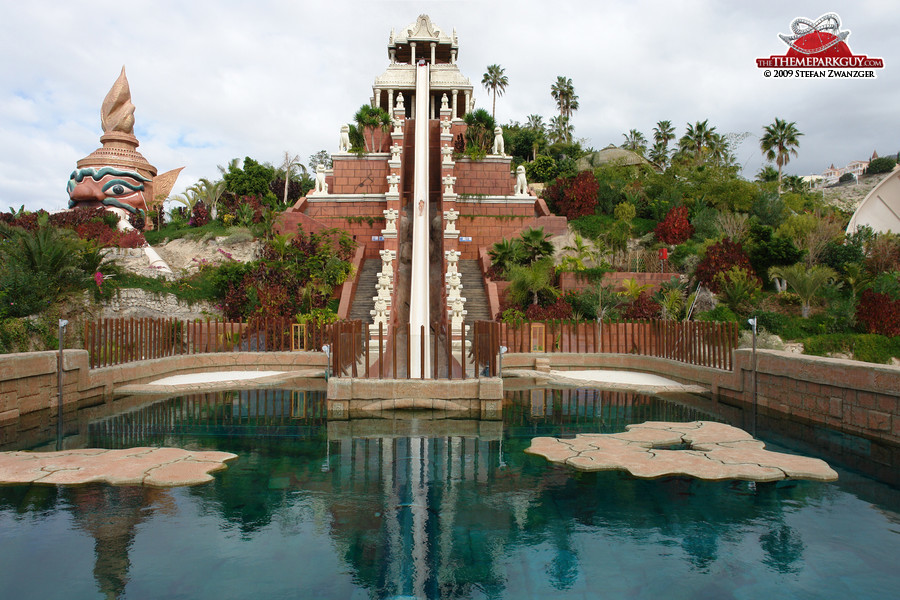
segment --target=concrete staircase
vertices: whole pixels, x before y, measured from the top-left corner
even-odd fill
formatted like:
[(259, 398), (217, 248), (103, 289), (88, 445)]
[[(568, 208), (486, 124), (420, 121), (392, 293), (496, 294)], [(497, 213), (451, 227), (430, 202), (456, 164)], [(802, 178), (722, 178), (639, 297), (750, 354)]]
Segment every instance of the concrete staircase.
[(463, 294), (466, 299), (465, 308), (467, 312), (465, 320), (469, 324), (479, 320), (494, 320), (490, 313), (481, 272), (477, 260), (458, 260), (458, 269), (461, 275), (463, 287)]
[(380, 259), (366, 259), (362, 265), (357, 288), (349, 314), (349, 319), (354, 320), (358, 319), (366, 323), (371, 323), (372, 319), (370, 311), (374, 309), (374, 302), (373, 298), (376, 294), (377, 276), (382, 264)]

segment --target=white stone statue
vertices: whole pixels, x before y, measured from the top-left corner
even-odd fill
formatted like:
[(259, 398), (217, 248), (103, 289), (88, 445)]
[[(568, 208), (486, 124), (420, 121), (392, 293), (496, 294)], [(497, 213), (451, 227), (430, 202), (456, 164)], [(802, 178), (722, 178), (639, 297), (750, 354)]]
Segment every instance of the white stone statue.
[(497, 155), (505, 156), (505, 144), (504, 139), (502, 133), (502, 129), (500, 126), (496, 126), (494, 132), (494, 138), (492, 154)]
[(389, 311), (387, 303), (382, 298), (377, 298), (375, 301), (374, 309), (370, 311), (370, 314), (373, 318), (373, 322), (372, 329), (377, 330), (380, 323), (386, 328), (388, 326), (389, 318)]
[(350, 129), (348, 124), (343, 124), (340, 129), (340, 133), (339, 152), (349, 152), (351, 147), (351, 143), (349, 137), (349, 133)]
[(449, 273), (445, 276), (446, 281), (447, 299), (448, 304), (454, 300), (461, 297), (461, 291), (463, 286), (461, 280), (461, 275), (457, 272)]
[(394, 144), (390, 147), (391, 155), (391, 161), (399, 161), (401, 157), (402, 147), (398, 144)]
[(381, 273), (390, 277), (393, 277), (393, 272), (392, 263), (394, 259), (395, 255), (395, 251), (391, 250), (381, 250), (379, 253), (382, 260), (382, 268)]
[(514, 192), (514, 195), (519, 196), (524, 196), (528, 195), (526, 175), (524, 166), (520, 165), (516, 171), (516, 180)]
[(396, 226), (396, 222), (399, 212), (395, 209), (387, 209), (382, 212), (386, 220), (386, 226), (382, 233), (387, 234), (392, 234), (396, 235), (397, 231)]
[(399, 193), (398, 189), (398, 185), (400, 181), (400, 176), (391, 174), (387, 176), (387, 180), (389, 184), (389, 188), (388, 193), (393, 194), (397, 194)]
[(328, 193), (328, 185), (326, 181), (325, 167), (323, 164), (319, 164), (316, 169), (315, 184), (314, 195), (323, 195)]
[(442, 96), (441, 103), (441, 107), (440, 107), (442, 111), (449, 110), (449, 102), (448, 97), (446, 93), (445, 92)]
[(441, 150), (443, 158), (442, 164), (453, 164), (452, 156), (453, 148), (449, 146), (442, 146)]
[(445, 135), (449, 136), (450, 134), (451, 123), (450, 119), (444, 119), (439, 123), (442, 129), (441, 136)]
[(463, 320), (467, 312), (464, 308), (464, 302), (460, 297), (452, 302), (449, 312), (451, 321), (451, 328), (456, 331), (460, 330), (462, 326)]
[(457, 265), (461, 255), (460, 251), (454, 250), (445, 251), (445, 255), (447, 262), (446, 274), (449, 276), (451, 274), (458, 274), (458, 270)]
[(445, 186), (444, 193), (445, 196), (454, 194), (454, 186), (457, 178), (452, 176), (444, 176), (442, 181)]
[(393, 133), (398, 134), (403, 134), (403, 119), (392, 119), (393, 127)]
[(444, 218), (447, 222), (444, 234), (459, 233), (456, 228), (455, 223), (458, 218), (460, 213), (452, 208), (449, 210), (444, 212)]
[(383, 273), (378, 276), (376, 287), (377, 296), (372, 299), (376, 301), (379, 299), (384, 300), (387, 306), (390, 306), (391, 302), (392, 284), (392, 279)]
[(405, 110), (404, 100), (402, 92), (398, 92), (398, 96), (397, 97), (395, 106), (395, 110)]

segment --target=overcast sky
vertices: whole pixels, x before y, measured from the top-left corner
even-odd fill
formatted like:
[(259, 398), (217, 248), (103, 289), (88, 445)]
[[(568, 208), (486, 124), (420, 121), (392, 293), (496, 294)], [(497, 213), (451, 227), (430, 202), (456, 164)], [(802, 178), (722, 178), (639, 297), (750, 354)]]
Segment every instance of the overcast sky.
[[(897, 4), (886, 0), (845, 2), (579, 1), (522, 0), (515, 2), (366, 2), (271, 0), (40, 1), (2, 0), (0, 84), (0, 210), (24, 204), (29, 210), (63, 208), (67, 202), (65, 183), (76, 162), (99, 146), (101, 103), (124, 64), (131, 89), (141, 153), (161, 171), (186, 166), (172, 193), (179, 193), (201, 177), (218, 178), (217, 166), (244, 155), (278, 164), (285, 150), (306, 158), (320, 149), (336, 151), (340, 128), (370, 96), (373, 79), (386, 69), (388, 33), (412, 23), (421, 12), (446, 31), (458, 30), (460, 70), (475, 84), (477, 106), (490, 109), (490, 96), (479, 84), (488, 64), (504, 66), (510, 87), (497, 101), (497, 119), (503, 123), (540, 113), (546, 122), (557, 113), (549, 88), (559, 74), (571, 78), (582, 105), (573, 120), (577, 137), (596, 149), (623, 142), (623, 133), (634, 127), (650, 138), (656, 121), (670, 119), (682, 136), (686, 123), (706, 119), (721, 132), (751, 132), (736, 154), (750, 178), (764, 163), (757, 143), (763, 127), (778, 117), (794, 122), (805, 136), (785, 172), (799, 174), (819, 173), (828, 166), (900, 151), (900, 49)], [(876, 80), (766, 79), (754, 59), (787, 51), (777, 34), (789, 32), (791, 20), (799, 16), (814, 20), (826, 12), (839, 13), (852, 52), (885, 59)]]

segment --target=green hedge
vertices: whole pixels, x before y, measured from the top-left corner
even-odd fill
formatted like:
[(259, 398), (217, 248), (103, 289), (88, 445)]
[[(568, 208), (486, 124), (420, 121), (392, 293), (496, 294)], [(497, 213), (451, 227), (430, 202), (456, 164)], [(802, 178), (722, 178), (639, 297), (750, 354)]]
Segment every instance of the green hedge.
[(890, 337), (874, 334), (827, 334), (810, 337), (803, 339), (804, 349), (805, 354), (821, 356), (837, 353), (849, 354), (856, 360), (884, 364), (890, 364), (893, 357), (900, 358), (900, 337)]

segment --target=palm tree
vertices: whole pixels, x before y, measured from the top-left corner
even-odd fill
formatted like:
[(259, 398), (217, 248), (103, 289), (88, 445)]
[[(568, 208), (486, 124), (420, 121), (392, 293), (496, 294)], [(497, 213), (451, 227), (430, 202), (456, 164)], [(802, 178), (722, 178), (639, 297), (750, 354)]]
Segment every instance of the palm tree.
[(770, 278), (781, 277), (801, 298), (801, 315), (804, 319), (809, 316), (811, 301), (825, 284), (832, 280), (837, 279), (838, 275), (835, 271), (828, 267), (817, 265), (809, 267), (801, 262), (788, 267), (778, 266), (773, 266), (769, 271)]
[(578, 97), (574, 91), (574, 87), (570, 78), (566, 78), (558, 75), (556, 83), (551, 86), (551, 95), (556, 102), (560, 112), (561, 117), (570, 118), (573, 112), (579, 109)]
[(642, 156), (645, 154), (647, 147), (647, 140), (641, 132), (635, 129), (631, 129), (627, 134), (623, 134), (625, 141), (621, 146), (621, 148), (632, 151)]
[(679, 141), (680, 149), (687, 154), (693, 154), (696, 164), (701, 164), (704, 160), (704, 153), (708, 150), (710, 145), (713, 141), (713, 136), (716, 132), (716, 127), (709, 127), (708, 119), (701, 122), (697, 122), (693, 125), (687, 123), (686, 133)]
[(727, 165), (732, 162), (733, 158), (730, 151), (730, 145), (727, 137), (717, 133), (712, 133), (708, 143), (707, 152), (708, 161), (716, 165)]
[(568, 118), (561, 115), (552, 118), (550, 122), (549, 135), (551, 142), (556, 143), (566, 143), (570, 142), (574, 134), (574, 128), (570, 123)]
[(500, 273), (505, 275), (512, 266), (519, 264), (524, 260), (524, 254), (522, 245), (519, 239), (515, 239), (509, 240), (504, 238), (498, 242), (494, 243), (492, 248), (487, 252), (491, 259), (491, 263)]
[(524, 304), (530, 297), (531, 304), (538, 305), (540, 295), (548, 295), (554, 297), (559, 297), (559, 291), (553, 286), (554, 274), (553, 260), (548, 257), (528, 266), (514, 265), (509, 272), (509, 278), (510, 284), (508, 292), (512, 300), (518, 304)]
[(217, 205), (225, 191), (226, 187), (224, 180), (213, 182), (205, 178), (201, 178), (192, 188), (196, 194), (197, 200), (202, 202), (209, 208), (210, 214), (210, 218), (214, 221), (217, 217)]
[(668, 161), (668, 143), (675, 139), (675, 129), (670, 120), (662, 120), (657, 123), (653, 130), (653, 135), (654, 145), (650, 153), (651, 160), (664, 168)]
[(288, 204), (288, 197), (289, 185), (292, 178), (294, 170), (298, 169), (301, 173), (306, 174), (308, 169), (300, 162), (299, 154), (291, 157), (289, 152), (285, 151), (283, 162), (281, 168), (284, 174), (285, 182), (283, 200), (284, 204)]
[(536, 228), (530, 228), (524, 231), (520, 234), (520, 238), (523, 249), (524, 258), (527, 263), (533, 263), (544, 257), (551, 257), (554, 253), (554, 246), (549, 240), (551, 235), (544, 232), (543, 227)]
[(498, 94), (502, 96), (508, 84), (508, 77), (504, 74), (505, 69), (496, 64), (488, 65), (486, 73), (483, 75), (482, 84), (486, 90), (493, 93), (493, 103), (491, 116), (495, 119), (496, 98)]
[(365, 140), (366, 150), (369, 152), (374, 152), (380, 150), (375, 145), (375, 131), (380, 128), (383, 133), (389, 131), (393, 123), (390, 114), (383, 108), (377, 108), (367, 104), (363, 104), (354, 116), (354, 120), (357, 125), (358, 130), (362, 133)]
[(542, 116), (536, 114), (528, 115), (527, 120), (525, 127), (539, 132), (545, 132), (545, 127)]
[(760, 140), (760, 147), (767, 160), (775, 162), (778, 168), (778, 185), (780, 191), (782, 178), (782, 167), (789, 162), (791, 155), (798, 156), (796, 148), (799, 144), (798, 137), (804, 135), (797, 130), (795, 122), (787, 122), (776, 117), (774, 123), (764, 128), (765, 133)]

